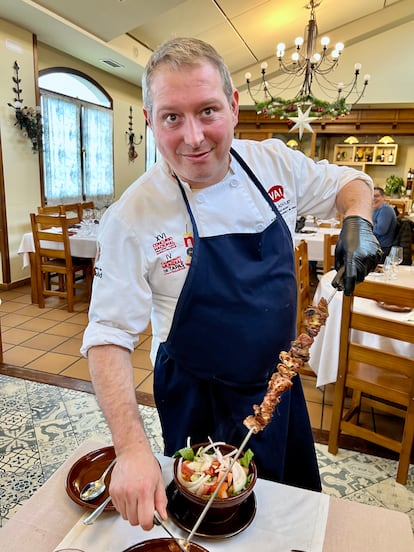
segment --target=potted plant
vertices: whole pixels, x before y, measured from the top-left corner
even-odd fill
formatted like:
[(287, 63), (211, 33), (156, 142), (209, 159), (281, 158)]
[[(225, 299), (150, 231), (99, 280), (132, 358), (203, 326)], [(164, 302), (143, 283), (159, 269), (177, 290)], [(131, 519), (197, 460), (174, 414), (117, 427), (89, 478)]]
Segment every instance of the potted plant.
[(400, 197), (403, 193), (405, 188), (404, 183), (404, 178), (394, 175), (390, 175), (386, 180), (386, 185), (384, 190), (385, 194), (394, 197)]

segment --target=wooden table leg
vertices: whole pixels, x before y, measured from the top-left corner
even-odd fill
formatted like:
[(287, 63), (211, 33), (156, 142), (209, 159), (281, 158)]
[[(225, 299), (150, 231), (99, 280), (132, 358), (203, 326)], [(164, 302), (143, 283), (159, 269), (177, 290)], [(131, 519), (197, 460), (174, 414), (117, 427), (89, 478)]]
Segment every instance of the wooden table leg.
[(32, 252), (29, 253), (30, 262), (31, 284), (31, 301), (36, 304), (38, 303), (38, 299), (37, 278), (36, 261), (35, 254)]

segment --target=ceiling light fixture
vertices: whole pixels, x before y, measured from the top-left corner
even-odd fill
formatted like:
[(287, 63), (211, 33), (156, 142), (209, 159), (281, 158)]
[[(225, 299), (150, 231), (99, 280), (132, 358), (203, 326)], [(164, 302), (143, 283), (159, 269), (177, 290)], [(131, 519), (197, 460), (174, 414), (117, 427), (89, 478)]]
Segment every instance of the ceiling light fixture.
[[(315, 13), (315, 9), (321, 2), (312, 1), (305, 7), (310, 10), (310, 17), (305, 32), (305, 38), (299, 37), (295, 39), (295, 51), (292, 55), (290, 63), (284, 61), (286, 45), (282, 43), (278, 44), (276, 53), (279, 63), (279, 68), (285, 79), (279, 83), (279, 93), (294, 87), (298, 78), (302, 79), (300, 87), (295, 97), (291, 99), (285, 99), (280, 96), (274, 97), (271, 91), (273, 87), (266, 79), (267, 62), (261, 63), (261, 79), (259, 92), (264, 95), (264, 99), (260, 101), (256, 99), (251, 88), (251, 73), (245, 73), (246, 82), (249, 94), (255, 104), (257, 114), (267, 117), (278, 117), (296, 122), (291, 131), (298, 128), (301, 139), (305, 127), (312, 132), (310, 125), (312, 121), (324, 117), (336, 117), (348, 114), (351, 108), (350, 102), (351, 95), (357, 96), (352, 103), (356, 104), (362, 97), (370, 79), (370, 75), (366, 74), (363, 78), (362, 90), (358, 91), (358, 82), (360, 75), (361, 63), (355, 63), (353, 79), (348, 83), (335, 83), (329, 80), (327, 75), (337, 67), (339, 58), (344, 48), (343, 43), (337, 43), (332, 52), (328, 54), (329, 37), (324, 37), (320, 40), (322, 48), (321, 54), (316, 51), (317, 47), (318, 30)], [(327, 101), (314, 97), (312, 86), (316, 83), (324, 94), (331, 97), (331, 101)]]

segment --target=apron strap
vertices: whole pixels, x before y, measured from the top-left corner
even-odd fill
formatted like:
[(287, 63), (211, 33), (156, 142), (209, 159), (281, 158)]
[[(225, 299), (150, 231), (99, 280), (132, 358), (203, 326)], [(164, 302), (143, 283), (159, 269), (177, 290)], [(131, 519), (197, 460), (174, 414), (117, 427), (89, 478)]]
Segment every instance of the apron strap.
[(258, 189), (269, 204), (274, 212), (278, 215), (280, 213), (262, 184), (253, 172), (249, 166), (240, 155), (232, 146), (230, 152), (238, 162)]
[(193, 236), (195, 241), (198, 240), (199, 236), (198, 230), (195, 219), (186, 194), (183, 186), (180, 180), (176, 174), (174, 174), (174, 176), (178, 184), (188, 211), (193, 229)]

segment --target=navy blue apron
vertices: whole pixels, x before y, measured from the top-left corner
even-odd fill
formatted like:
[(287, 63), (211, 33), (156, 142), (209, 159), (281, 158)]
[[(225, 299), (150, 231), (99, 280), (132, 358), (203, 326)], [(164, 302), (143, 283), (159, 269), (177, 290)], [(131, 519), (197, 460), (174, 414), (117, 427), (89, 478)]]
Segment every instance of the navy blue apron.
[[(200, 238), (195, 220), (181, 182), (177, 179), (192, 222), (194, 243), (191, 264), (179, 298), (167, 340), (160, 344), (154, 370), (154, 396), (161, 420), (166, 456), (185, 446), (189, 436), (192, 444), (207, 441), (208, 437), (239, 446), (247, 432), (242, 420), (253, 412), (253, 404), (260, 404), (266, 392), (269, 378), (275, 369), (280, 351), (289, 350), (291, 342), (295, 337), (297, 292), (292, 239), (286, 224), (264, 188), (241, 157), (232, 148), (231, 153), (241, 165), (273, 210), (276, 218), (264, 231), (256, 233), (240, 233)], [(270, 424), (261, 432), (251, 437), (248, 446), (253, 450), (260, 477), (318, 491), (321, 487), (311, 428), (300, 379), (296, 376), (291, 390), (285, 392)]]

